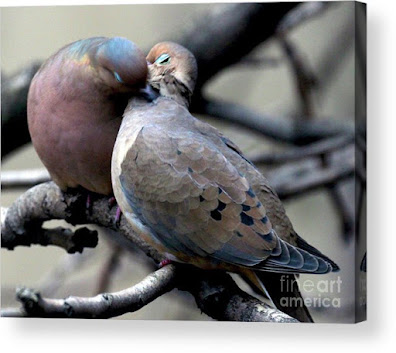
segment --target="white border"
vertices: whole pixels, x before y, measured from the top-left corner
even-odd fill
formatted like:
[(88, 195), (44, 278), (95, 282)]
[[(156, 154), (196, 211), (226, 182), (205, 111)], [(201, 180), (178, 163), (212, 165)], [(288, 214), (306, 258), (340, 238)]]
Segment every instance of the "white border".
[[(17, 319), (0, 319), (0, 340), (2, 348), (14, 351), (36, 347), (39, 352), (69, 351), (96, 352), (119, 352), (125, 349), (129, 352), (151, 351), (168, 352), (218, 352), (222, 351), (241, 352), (278, 352), (287, 351), (298, 352), (317, 351), (334, 353), (336, 349), (355, 352), (376, 351), (389, 351), (388, 345), (395, 347), (395, 298), (396, 268), (394, 252), (396, 248), (395, 219), (396, 203), (394, 166), (396, 162), (395, 153), (396, 130), (395, 126), (396, 86), (395, 44), (396, 40), (394, 0), (368, 0), (368, 55), (369, 121), (368, 125), (369, 167), (368, 229), (369, 239), (369, 253), (368, 257), (369, 279), (368, 295), (369, 321), (358, 325), (325, 324), (309, 325), (292, 325), (162, 321), (105, 321)], [(109, 1), (34, 1), (2, 0), (1, 6), (23, 6), (64, 4), (68, 5), (95, 4), (109, 4)], [(117, 4), (131, 3), (131, 1), (116, 1)], [(156, 1), (155, 3), (167, 3), (170, 1)]]

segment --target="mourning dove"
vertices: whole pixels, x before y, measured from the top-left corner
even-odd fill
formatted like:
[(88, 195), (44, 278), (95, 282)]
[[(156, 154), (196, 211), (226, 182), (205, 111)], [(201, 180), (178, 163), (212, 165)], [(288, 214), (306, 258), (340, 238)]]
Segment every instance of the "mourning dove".
[[(193, 55), (186, 49), (174, 43), (164, 42), (156, 45), (148, 54), (150, 86), (159, 92), (159, 97), (153, 100), (137, 96), (131, 99), (125, 112), (113, 152), (112, 165), (112, 180), (115, 197), (124, 215), (142, 239), (172, 261), (192, 264), (203, 269), (219, 269), (239, 273), (254, 283), (259, 283), (269, 296), (278, 296), (272, 301), (279, 306), (279, 294), (300, 295), (297, 288), (290, 291), (280, 288), (280, 274), (296, 274), (303, 273), (320, 274), (338, 270), (338, 266), (332, 261), (297, 235), (276, 193), (262, 174), (243, 154), (237, 146), (212, 126), (193, 117), (187, 110), (197, 76), (196, 62)], [(306, 321), (312, 321), (309, 312), (304, 308), (282, 308)]]
[(28, 125), (33, 144), (40, 158), (48, 170), (52, 178), (61, 189), (82, 187), (92, 192), (107, 195), (112, 194), (111, 175), (111, 155), (123, 113), (129, 97), (146, 85), (147, 71), (147, 63), (144, 55), (136, 45), (127, 39), (118, 37), (114, 38), (96, 37), (75, 42), (65, 46), (47, 60), (33, 78), (28, 95)]

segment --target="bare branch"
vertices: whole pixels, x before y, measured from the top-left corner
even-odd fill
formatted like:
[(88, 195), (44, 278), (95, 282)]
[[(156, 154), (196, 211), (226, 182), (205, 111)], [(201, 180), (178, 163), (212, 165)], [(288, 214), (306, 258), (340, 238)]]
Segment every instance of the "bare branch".
[(278, 322), (286, 323), (299, 322), (289, 316), (278, 310), (271, 307), (246, 293), (239, 288), (228, 274), (218, 271), (211, 271), (211, 276), (208, 276), (206, 271), (199, 270), (194, 268), (189, 271), (189, 276), (185, 276), (179, 285), (179, 289), (188, 291), (193, 294), (198, 306), (203, 312), (208, 313), (213, 318), (222, 321), (238, 321), (261, 322)]
[(253, 163), (258, 164), (272, 165), (286, 163), (292, 161), (296, 161), (312, 157), (318, 157), (322, 154), (330, 153), (338, 149), (345, 147), (353, 142), (353, 136), (343, 135), (339, 136), (333, 137), (316, 142), (310, 144), (302, 147), (294, 147), (281, 153), (268, 153), (252, 156), (250, 159)]
[(298, 196), (314, 190), (318, 188), (327, 187), (341, 181), (353, 176), (355, 171), (353, 162), (352, 160), (343, 164), (333, 165), (327, 168), (319, 169), (315, 167), (308, 168), (304, 167), (300, 168), (300, 167), (289, 168), (285, 171), (278, 170), (269, 174), (268, 177), (270, 183), (277, 192), (281, 199), (286, 199)]
[(23, 304), (23, 308), (29, 316), (38, 317), (79, 318), (93, 318), (102, 319), (109, 318), (136, 311), (154, 300), (160, 296), (174, 288), (176, 281), (176, 274), (174, 266), (170, 265), (163, 268), (149, 275), (139, 283), (127, 289), (113, 293), (106, 293), (100, 294), (92, 298), (76, 297), (71, 296), (65, 299), (57, 299), (43, 298), (39, 292), (26, 288), (21, 288), (17, 290), (17, 299)]
[(199, 76), (195, 91), (199, 92), (204, 84), (222, 70), (227, 67), (234, 64), (249, 53), (257, 46), (274, 35), (277, 27), (283, 17), (292, 9), (298, 6), (298, 3), (273, 3), (269, 4), (261, 3), (242, 3), (238, 4), (219, 4), (206, 13), (200, 13), (198, 18), (188, 30), (176, 41), (191, 50), (198, 62)]
[(343, 229), (343, 235), (345, 240), (347, 241), (354, 237), (355, 221), (355, 202), (351, 202), (354, 198), (354, 183), (344, 183), (340, 182), (335, 184), (328, 186), (332, 200), (334, 203), (334, 207), (335, 211), (339, 216), (341, 220)]
[(279, 35), (278, 37), (283, 48), (290, 62), (294, 74), (296, 89), (300, 99), (302, 116), (306, 119), (312, 119), (314, 112), (312, 90), (317, 83), (317, 80), (311, 69), (308, 66), (306, 58), (304, 58), (302, 53), (298, 49), (296, 45), (284, 35)]
[(110, 282), (113, 275), (118, 267), (121, 254), (122, 254), (122, 248), (117, 245), (113, 245), (110, 250), (110, 254), (108, 258), (105, 262), (103, 267), (100, 272), (97, 290), (96, 289), (96, 293), (102, 293), (107, 291), (110, 285)]
[[(52, 181), (34, 187), (19, 197), (2, 218), (2, 227), (23, 238), (25, 231), (34, 220), (39, 224), (46, 220), (53, 219), (64, 219), (73, 224), (84, 224), (91, 223), (118, 231), (127, 239), (132, 242), (158, 263), (165, 258), (133, 232), (127, 220), (123, 216), (117, 225), (115, 221), (115, 208), (109, 210), (107, 197), (92, 198), (92, 210), (87, 210), (85, 206), (86, 195), (63, 193)], [(211, 317), (224, 320), (261, 321), (275, 320), (285, 322), (297, 322), (297, 321), (275, 309), (273, 309), (256, 299), (243, 292), (235, 285), (230, 277), (224, 273), (217, 274), (212, 271), (205, 271), (193, 269), (188, 265), (189, 270), (177, 282), (181, 289), (191, 292), (194, 296), (200, 308)], [(95, 317), (111, 317), (108, 315), (120, 315), (125, 308), (131, 309), (132, 305), (127, 305), (125, 296), (118, 297), (103, 295), (92, 298), (71, 298), (64, 300), (42, 298), (37, 292), (30, 290), (22, 290), (18, 292), (20, 300), (23, 301), (25, 310), (31, 315), (38, 316), (65, 317), (65, 306), (77, 307), (76, 311), (66, 314), (75, 317), (88, 317), (95, 311)], [(152, 289), (144, 287), (144, 294), (147, 290), (147, 303), (172, 288), (170, 284), (174, 280), (173, 275), (167, 271), (173, 272), (174, 264), (165, 271), (166, 277), (165, 282)], [(118, 300), (115, 308), (109, 309), (109, 300)], [(134, 301), (128, 295), (133, 288), (141, 288), (141, 284), (126, 290), (127, 297)], [(213, 301), (217, 303), (217, 297), (226, 300), (219, 305), (212, 305)], [(190, 271), (196, 271), (192, 277)], [(146, 280), (151, 281), (151, 274)]]
[(2, 308), (0, 312), (0, 316), (3, 317), (10, 317), (14, 318), (21, 317), (26, 317), (28, 316), (25, 311), (21, 308)]
[(1, 124), (2, 132), (2, 143), (1, 154), (2, 158), (20, 146), (30, 141), (30, 136), (28, 130), (26, 117), (27, 113), (27, 98), (30, 82), (41, 64), (37, 63), (33, 63), (24, 69), (9, 77), (2, 74), (1, 85), (1, 112), (2, 120)]
[[(92, 231), (85, 227), (80, 228), (73, 232), (69, 229), (60, 227), (48, 229), (41, 227), (41, 223), (33, 222), (27, 225), (27, 227), (23, 233), (14, 232), (9, 226), (8, 222), (2, 222), (1, 227), (1, 246), (10, 250), (14, 249), (17, 246), (30, 246), (35, 244), (43, 246), (53, 245), (63, 248), (69, 253), (81, 252), (84, 248), (88, 247), (93, 248), (98, 244), (97, 231)], [(7, 219), (8, 217), (9, 209), (2, 208), (1, 212)]]
[(11, 171), (3, 171), (1, 174), (1, 189), (20, 188), (28, 188), (50, 180), (50, 175), (46, 169), (42, 168), (42, 169), (19, 170)]
[(312, 18), (320, 14), (328, 8), (332, 4), (325, 2), (308, 2), (306, 3), (302, 3), (299, 7), (295, 8), (288, 13), (281, 21), (277, 29), (277, 33), (283, 33), (288, 32), (295, 28), (307, 20)]
[(257, 57), (245, 56), (247, 57), (242, 58), (239, 62), (235, 63), (235, 66), (240, 66), (257, 68), (258, 67), (263, 68), (261, 67), (271, 68), (280, 66), (283, 63), (284, 59), (275, 57)]
[(207, 100), (203, 98), (197, 104), (195, 110), (197, 113), (209, 115), (244, 127), (262, 134), (277, 141), (290, 143), (299, 145), (317, 141), (321, 139), (344, 134), (354, 136), (354, 124), (343, 121), (327, 120), (319, 120), (306, 122), (302, 121), (297, 126), (292, 122), (285, 119), (269, 117), (251, 110), (246, 107), (230, 102), (219, 101), (215, 100)]

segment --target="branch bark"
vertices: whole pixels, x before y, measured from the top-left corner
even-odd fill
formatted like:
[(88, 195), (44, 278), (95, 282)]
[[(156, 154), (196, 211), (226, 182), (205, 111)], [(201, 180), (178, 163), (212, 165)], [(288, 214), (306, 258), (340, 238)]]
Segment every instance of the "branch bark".
[[(32, 220), (25, 229), (14, 230), (10, 227), (10, 223), (6, 221), (1, 223), (2, 242), (1, 247), (12, 250), (17, 246), (30, 246), (34, 244), (44, 246), (53, 245), (64, 249), (70, 254), (78, 252), (82, 252), (84, 248), (92, 248), (96, 247), (98, 240), (97, 232), (84, 227), (73, 231), (67, 228), (59, 227), (48, 229), (41, 227), (41, 222), (37, 222)], [(1, 208), (2, 218), (11, 219), (9, 212), (18, 212), (18, 210)]]
[(144, 279), (139, 283), (127, 289), (113, 293), (103, 293), (91, 298), (77, 297), (72, 296), (65, 299), (59, 299), (43, 298), (40, 293), (34, 290), (26, 288), (21, 288), (17, 289), (17, 299), (23, 304), (23, 308), (27, 315), (31, 317), (72, 318), (78, 318), (105, 319), (136, 311), (174, 288), (176, 281), (176, 272), (174, 266), (167, 266), (151, 274)]

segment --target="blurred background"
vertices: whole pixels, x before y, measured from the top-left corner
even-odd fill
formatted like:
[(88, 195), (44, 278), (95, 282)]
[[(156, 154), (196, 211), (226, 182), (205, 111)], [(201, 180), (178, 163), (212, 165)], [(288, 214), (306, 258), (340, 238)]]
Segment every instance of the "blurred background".
[[(35, 61), (41, 61), (69, 42), (93, 36), (121, 36), (129, 38), (145, 51), (158, 41), (176, 38), (186, 31), (208, 11), (216, 11), (224, 5), (206, 4), (171, 4), (163, 5), (90, 6), (1, 8), (1, 67), (3, 76), (11, 75)], [(64, 297), (70, 295), (91, 296), (97, 293), (105, 265), (117, 258), (116, 268), (106, 291), (116, 291), (137, 283), (153, 270), (152, 262), (139, 252), (118, 252), (112, 257), (114, 246), (108, 238), (102, 236), (97, 248), (84, 250), (84, 254), (68, 255), (63, 250), (53, 247), (19, 247), (12, 251), (1, 249), (1, 307), (19, 306), (15, 299), (15, 287), (22, 285), (34, 288), (51, 297)], [(355, 8), (353, 2), (342, 2), (332, 5), (308, 19), (288, 33), (288, 37), (298, 50), (307, 66), (315, 76), (316, 82), (311, 94), (311, 102), (315, 119), (344, 120), (353, 124), (355, 113)], [(316, 284), (323, 280), (327, 281), (341, 279), (341, 293), (302, 292), (304, 297), (339, 298), (339, 307), (310, 307), (315, 322), (353, 322), (355, 311), (354, 301), (355, 289), (355, 239), (343, 237), (343, 225), (330, 194), (326, 188), (319, 188), (311, 192), (285, 200), (285, 207), (295, 229), (302, 237), (325, 253), (341, 267), (341, 272), (322, 276), (300, 275), (300, 281), (310, 279)], [(246, 60), (224, 69), (204, 86), (204, 95), (243, 105), (261, 114), (279, 119), (294, 119), (302, 114), (301, 102), (296, 86), (296, 78), (292, 67), (279, 40), (273, 38), (256, 47), (249, 57), (261, 59), (255, 64)], [(137, 312), (122, 316), (118, 319), (212, 320), (197, 308), (192, 295), (173, 290)], [(284, 144), (276, 143), (262, 135), (218, 119), (200, 115), (204, 119), (217, 127), (240, 147), (248, 157), (264, 152), (277, 153), (285, 149)], [(2, 159), (2, 171), (20, 170), (43, 167), (32, 146), (27, 144)], [(2, 190), (1, 205), (6, 208), (22, 193), (23, 189)], [(353, 208), (355, 200), (352, 177), (344, 185), (345, 195)], [(274, 173), (280, 166), (259, 166), (265, 175)], [(238, 281), (242, 288), (248, 290), (242, 282)], [(60, 222), (51, 222), (50, 226)]]

